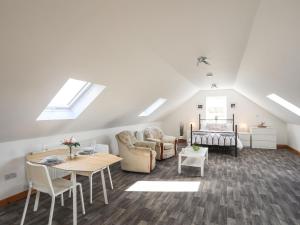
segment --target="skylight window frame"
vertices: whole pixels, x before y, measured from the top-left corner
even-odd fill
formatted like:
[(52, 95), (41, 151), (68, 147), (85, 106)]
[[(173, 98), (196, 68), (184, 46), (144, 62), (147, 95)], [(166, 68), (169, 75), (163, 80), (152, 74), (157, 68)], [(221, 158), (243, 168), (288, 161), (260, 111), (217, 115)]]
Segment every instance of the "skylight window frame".
[[(206, 96), (205, 103), (206, 101), (206, 110), (205, 108), (206, 119), (226, 119), (228, 114), (228, 100), (227, 96)], [(210, 114), (218, 114), (218, 112), (212, 113), (209, 112), (209, 110), (212, 106), (213, 104), (210, 102), (212, 101), (216, 102), (216, 100), (221, 102), (221, 105), (219, 106), (214, 105), (213, 107), (217, 108), (221, 108), (225, 111), (221, 113), (224, 115), (220, 116), (220, 117), (215, 115), (213, 118)], [(227, 122), (223, 120), (219, 120), (218, 123), (225, 123)], [(221, 100), (223, 101), (220, 101)]]
[(62, 109), (62, 110), (66, 109), (70, 109), (77, 100), (93, 85), (91, 84), (93, 83), (89, 82), (84, 81), (86, 82), (84, 86), (79, 90), (69, 102), (66, 106), (47, 106), (47, 110), (57, 110)]
[(142, 117), (147, 117), (149, 116), (159, 109), (162, 105), (166, 103), (167, 99), (165, 98), (159, 98), (155, 101), (142, 112), (137, 116)]
[[(55, 120), (63, 120), (76, 119), (103, 91), (106, 87), (105, 85), (95, 84), (87, 81), (81, 80), (77, 80), (82, 82), (82, 88), (81, 86), (75, 89), (75, 91), (71, 92), (67, 100), (70, 102), (64, 107), (65, 103), (64, 101), (54, 101), (53, 106), (49, 106), (53, 100), (57, 95), (58, 95), (59, 91), (55, 96), (41, 113), (37, 118), (36, 121)], [(65, 86), (67, 82), (71, 79), (76, 80), (72, 78), (69, 78), (60, 90)], [(58, 106), (59, 103), (63, 106)], [(55, 107), (55, 103), (58, 105)], [(78, 92), (76, 89), (79, 89)]]
[(300, 108), (292, 103), (288, 101), (280, 96), (274, 93), (267, 95), (266, 97), (273, 101), (274, 102), (290, 112), (294, 113), (295, 114), (300, 117)]

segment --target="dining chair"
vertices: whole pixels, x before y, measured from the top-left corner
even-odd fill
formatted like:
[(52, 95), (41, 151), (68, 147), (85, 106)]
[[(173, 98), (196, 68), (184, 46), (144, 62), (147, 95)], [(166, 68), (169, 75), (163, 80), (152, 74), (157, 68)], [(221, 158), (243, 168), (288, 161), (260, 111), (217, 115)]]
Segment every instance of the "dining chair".
[[(90, 204), (94, 203), (93, 202), (93, 175), (94, 175), (99, 172), (100, 172), (105, 169), (107, 169), (108, 174), (110, 182), (111, 188), (112, 189), (113, 189), (113, 185), (111, 175), (109, 166), (108, 166), (100, 170), (93, 172), (79, 172), (76, 174), (83, 176), (85, 176), (89, 178), (90, 196)], [(108, 145), (100, 144), (94, 144), (96, 145), (92, 146), (93, 150), (98, 153), (100, 152), (103, 153), (109, 153), (109, 149)], [(104, 183), (104, 176), (105, 175), (101, 176), (102, 180), (102, 183)], [(104, 198), (106, 198), (106, 194), (104, 192)], [(69, 192), (69, 197), (71, 196), (71, 192)], [(105, 202), (107, 202), (107, 199), (105, 199)], [(106, 190), (104, 189), (103, 191), (105, 192)]]
[[(72, 189), (73, 185), (71, 181), (62, 178), (58, 178), (51, 180), (48, 169), (45, 165), (38, 164), (34, 164), (30, 162), (26, 162), (26, 171), (27, 177), (29, 184), (29, 188), (23, 213), (21, 221), (21, 225), (25, 224), (24, 223), (26, 214), (32, 190), (33, 189), (37, 190), (34, 206), (34, 211), (37, 211), (40, 197), (40, 192), (48, 194), (52, 197), (48, 225), (52, 225), (53, 214), (55, 203), (55, 198), (60, 195), (61, 197), (61, 205), (64, 206), (63, 193), (68, 191)], [(77, 183), (76, 186), (79, 186), (81, 201), (83, 214), (85, 214), (85, 209), (81, 183)]]

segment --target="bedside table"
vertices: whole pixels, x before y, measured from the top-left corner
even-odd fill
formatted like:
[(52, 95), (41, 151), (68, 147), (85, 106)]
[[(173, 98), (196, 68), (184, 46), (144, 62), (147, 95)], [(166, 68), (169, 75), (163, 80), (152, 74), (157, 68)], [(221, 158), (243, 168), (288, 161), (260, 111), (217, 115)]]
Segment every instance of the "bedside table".
[(238, 132), (238, 136), (242, 143), (244, 147), (251, 147), (251, 133), (249, 132)]

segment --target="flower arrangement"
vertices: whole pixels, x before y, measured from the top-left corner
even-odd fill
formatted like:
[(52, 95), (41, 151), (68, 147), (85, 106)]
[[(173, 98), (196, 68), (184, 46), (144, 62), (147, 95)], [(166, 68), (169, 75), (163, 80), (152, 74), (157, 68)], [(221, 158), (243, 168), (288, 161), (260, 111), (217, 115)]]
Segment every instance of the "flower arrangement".
[(196, 145), (192, 145), (193, 150), (195, 151), (199, 151), (200, 149), (200, 147)]
[(80, 143), (76, 141), (77, 140), (73, 137), (69, 138), (71, 139), (64, 139), (64, 142), (63, 140), (62, 144), (68, 146), (69, 148), (70, 156), (71, 160), (73, 158), (72, 155), (72, 147), (76, 147), (80, 146)]

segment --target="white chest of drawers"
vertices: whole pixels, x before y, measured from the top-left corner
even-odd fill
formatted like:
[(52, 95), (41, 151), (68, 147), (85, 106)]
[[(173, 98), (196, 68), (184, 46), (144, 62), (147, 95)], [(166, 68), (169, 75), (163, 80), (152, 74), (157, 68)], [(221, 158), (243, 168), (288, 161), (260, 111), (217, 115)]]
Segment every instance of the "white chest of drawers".
[(273, 149), (276, 149), (277, 147), (276, 130), (272, 128), (263, 128), (253, 127), (252, 129), (251, 127), (252, 144), (252, 148)]
[(243, 147), (251, 147), (251, 134), (248, 132), (240, 132), (239, 131), (238, 136), (243, 145)]

